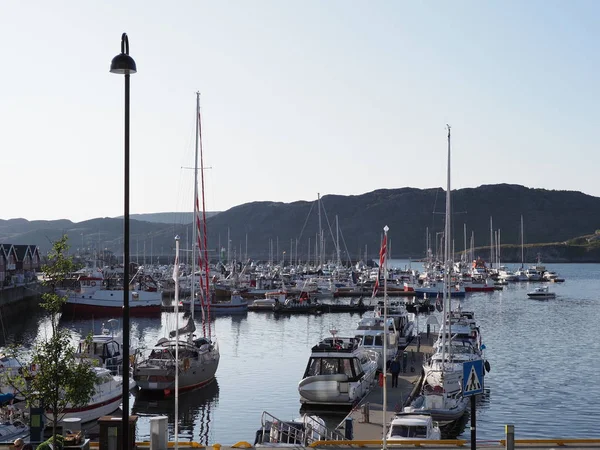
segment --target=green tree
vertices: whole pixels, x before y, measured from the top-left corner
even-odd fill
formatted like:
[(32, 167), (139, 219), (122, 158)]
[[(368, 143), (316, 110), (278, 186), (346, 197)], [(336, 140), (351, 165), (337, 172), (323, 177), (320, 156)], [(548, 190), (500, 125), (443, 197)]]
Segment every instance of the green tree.
[(58, 289), (73, 270), (74, 266), (72, 259), (68, 254), (68, 239), (66, 235), (54, 242), (48, 257), (48, 263), (43, 267), (44, 279), (43, 283), (48, 291), (42, 295), (41, 306), (47, 310), (50, 316), (51, 332), (50, 336), (40, 339), (34, 344), (31, 354), (31, 366), (24, 365), (21, 371), (20, 379), (12, 380), (12, 384), (18, 386), (29, 404), (43, 404), (47, 418), (51, 420), (53, 425), (52, 440), (56, 444), (57, 424), (64, 418), (66, 408), (81, 407), (86, 406), (94, 394), (96, 378), (91, 360), (77, 358), (77, 350), (72, 343), (71, 331), (58, 325), (62, 306), (66, 302), (66, 298), (58, 294)]

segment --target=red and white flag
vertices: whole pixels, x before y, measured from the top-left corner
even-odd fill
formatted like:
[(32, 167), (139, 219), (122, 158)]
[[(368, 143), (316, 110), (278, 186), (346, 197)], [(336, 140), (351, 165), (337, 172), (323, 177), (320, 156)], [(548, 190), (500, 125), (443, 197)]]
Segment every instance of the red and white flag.
[[(387, 252), (387, 233), (385, 233), (383, 239), (382, 244), (379, 255), (379, 271), (373, 290), (372, 297), (375, 297), (377, 295), (379, 288), (379, 279), (381, 275), (384, 268), (385, 261)], [(384, 278), (386, 276), (385, 271), (383, 274)]]

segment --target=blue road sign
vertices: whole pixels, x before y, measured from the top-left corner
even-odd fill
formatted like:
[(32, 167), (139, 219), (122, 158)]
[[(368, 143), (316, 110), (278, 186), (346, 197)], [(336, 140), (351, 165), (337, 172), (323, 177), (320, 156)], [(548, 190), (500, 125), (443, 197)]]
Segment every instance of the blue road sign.
[(484, 371), (483, 360), (481, 359), (463, 363), (463, 382), (462, 386), (463, 392), (463, 396), (470, 396), (483, 393), (484, 385)]

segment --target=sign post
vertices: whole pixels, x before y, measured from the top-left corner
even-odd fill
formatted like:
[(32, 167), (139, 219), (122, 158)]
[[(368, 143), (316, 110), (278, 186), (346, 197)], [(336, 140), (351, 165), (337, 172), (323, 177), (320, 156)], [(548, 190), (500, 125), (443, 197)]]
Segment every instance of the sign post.
[(471, 450), (476, 450), (476, 395), (483, 393), (484, 387), (484, 375), (483, 360), (481, 359), (463, 363), (463, 384), (462, 382), (463, 397), (471, 396)]

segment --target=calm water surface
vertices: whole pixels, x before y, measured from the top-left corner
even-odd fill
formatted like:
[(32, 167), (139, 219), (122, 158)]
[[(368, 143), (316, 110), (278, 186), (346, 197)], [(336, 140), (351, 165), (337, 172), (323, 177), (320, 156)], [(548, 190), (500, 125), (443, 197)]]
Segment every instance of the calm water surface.
[[(486, 394), (477, 405), (478, 439), (501, 439), (505, 423), (514, 423), (517, 437), (600, 437), (600, 430), (596, 425), (600, 412), (600, 382), (600, 350), (598, 325), (600, 321), (600, 264), (553, 264), (546, 266), (566, 279), (565, 283), (550, 285), (557, 294), (556, 299), (541, 301), (528, 299), (525, 293), (535, 286), (527, 283), (513, 284), (498, 292), (472, 294), (460, 301), (465, 309), (474, 310), (482, 330), (491, 372), (486, 378)], [(303, 373), (312, 347), (334, 327), (342, 334), (351, 334), (360, 316), (347, 314), (279, 317), (269, 313), (248, 313), (242, 316), (218, 317), (212, 324), (220, 344), (221, 360), (216, 382), (202, 390), (181, 394), (179, 402), (180, 438), (209, 443), (231, 444), (241, 440), (253, 441), (263, 410), (285, 420), (299, 416), (300, 407), (297, 384)], [(172, 433), (174, 417), (174, 400), (142, 397), (131, 394), (131, 412), (138, 415), (137, 440), (149, 439), (149, 418), (153, 415), (168, 415)], [(159, 319), (132, 319), (131, 340), (148, 348), (174, 328), (174, 314), (164, 312)], [(29, 343), (48, 328), (46, 319), (40, 313), (29, 318), (22, 324), (7, 326), (7, 338)], [(61, 324), (85, 335), (93, 328), (98, 332), (101, 321), (62, 317)], [(398, 266), (404, 267), (405, 262), (397, 261)], [(469, 438), (469, 428), (462, 435)]]

